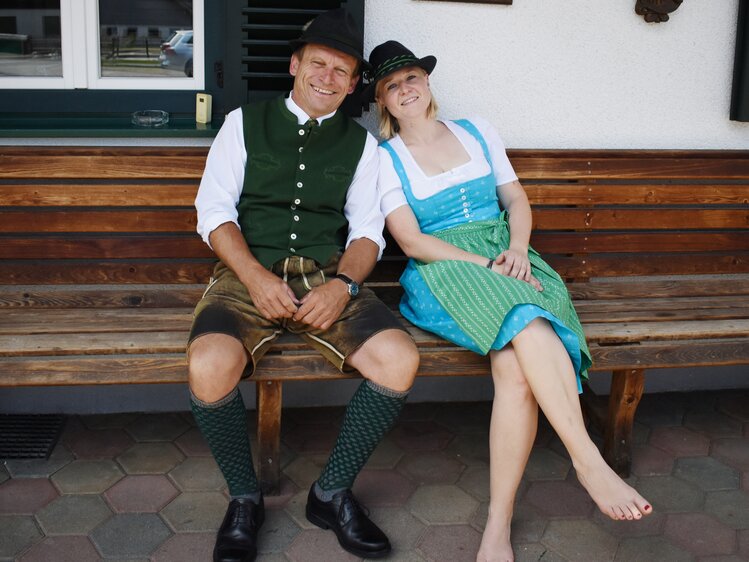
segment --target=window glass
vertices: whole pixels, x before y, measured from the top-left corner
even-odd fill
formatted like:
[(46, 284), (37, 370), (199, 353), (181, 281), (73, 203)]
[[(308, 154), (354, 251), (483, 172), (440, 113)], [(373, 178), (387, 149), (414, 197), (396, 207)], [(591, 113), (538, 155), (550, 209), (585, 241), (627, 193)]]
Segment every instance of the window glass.
[(119, 0), (98, 0), (100, 60), (100, 77), (193, 77), (193, 2), (189, 0), (133, 0), (126, 2)]
[(33, 77), (62, 77), (60, 6), (60, 0), (4, 0), (0, 5), (0, 76)]

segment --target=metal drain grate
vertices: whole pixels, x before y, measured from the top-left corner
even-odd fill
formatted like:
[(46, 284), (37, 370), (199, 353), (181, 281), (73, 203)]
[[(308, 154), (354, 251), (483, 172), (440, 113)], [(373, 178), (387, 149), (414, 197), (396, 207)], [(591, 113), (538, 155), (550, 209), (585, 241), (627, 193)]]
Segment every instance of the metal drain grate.
[(0, 414), (0, 459), (16, 459), (49, 458), (52, 451), (61, 433), (64, 423), (65, 417), (61, 415), (14, 415)]

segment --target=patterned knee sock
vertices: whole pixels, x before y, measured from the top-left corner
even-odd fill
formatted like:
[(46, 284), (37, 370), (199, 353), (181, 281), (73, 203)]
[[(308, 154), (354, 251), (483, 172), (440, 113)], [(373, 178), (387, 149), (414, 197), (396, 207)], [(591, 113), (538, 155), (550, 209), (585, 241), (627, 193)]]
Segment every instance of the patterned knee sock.
[(342, 427), (335, 446), (327, 463), (317, 483), (323, 491), (351, 488), (356, 477), (382, 438), (392, 426), (405, 403), (408, 392), (397, 392), (365, 380), (356, 391), (347, 407)]
[(205, 403), (191, 394), (191, 409), (199, 427), (228, 485), (230, 495), (234, 497), (241, 496), (251, 496), (259, 492), (259, 486), (253, 466), (246, 424), (246, 410), (239, 389), (235, 388), (229, 395), (214, 403)]

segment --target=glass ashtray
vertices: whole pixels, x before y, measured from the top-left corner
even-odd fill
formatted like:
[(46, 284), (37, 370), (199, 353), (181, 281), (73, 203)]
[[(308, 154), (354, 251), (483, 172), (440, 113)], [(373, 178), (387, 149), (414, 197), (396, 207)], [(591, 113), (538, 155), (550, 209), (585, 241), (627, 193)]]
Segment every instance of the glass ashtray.
[(169, 113), (162, 110), (142, 110), (131, 113), (131, 124), (141, 127), (161, 127), (169, 123)]

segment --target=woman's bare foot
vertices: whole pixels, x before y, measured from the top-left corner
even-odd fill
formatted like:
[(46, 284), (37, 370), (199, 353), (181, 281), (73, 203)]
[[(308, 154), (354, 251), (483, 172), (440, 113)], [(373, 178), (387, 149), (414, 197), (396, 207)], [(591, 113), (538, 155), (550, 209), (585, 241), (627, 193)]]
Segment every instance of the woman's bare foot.
[(600, 462), (596, 460), (591, 467), (575, 466), (578, 479), (602, 512), (615, 520), (637, 520), (652, 513), (653, 509), (649, 502), (644, 498), (633, 488), (627, 484), (600, 458)]
[(490, 507), (488, 517), (479, 550), (476, 559), (477, 562), (514, 562), (514, 557), (510, 541), (510, 529), (512, 514), (504, 517), (497, 515), (493, 515)]

